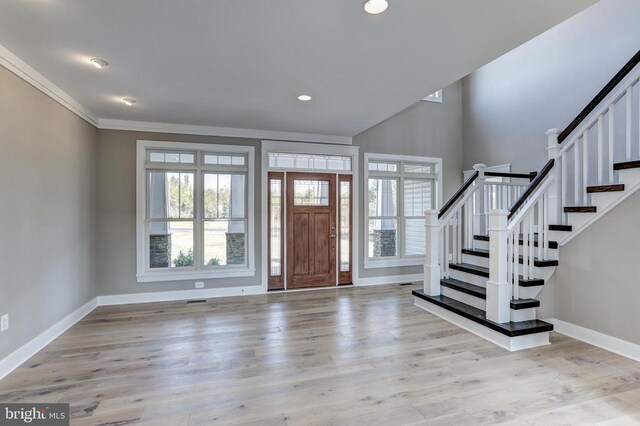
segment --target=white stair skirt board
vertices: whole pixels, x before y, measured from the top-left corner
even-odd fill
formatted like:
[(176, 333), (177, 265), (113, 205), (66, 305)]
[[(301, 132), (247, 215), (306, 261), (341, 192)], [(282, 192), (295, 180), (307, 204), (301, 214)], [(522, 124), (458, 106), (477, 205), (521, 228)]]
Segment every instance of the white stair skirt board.
[(94, 298), (43, 332), (42, 333), (13, 352), (0, 361), (0, 380), (17, 368), (45, 347), (71, 327), (91, 312), (97, 307), (97, 298)]
[(509, 337), (483, 326), (479, 324), (424, 300), (414, 296), (414, 305), (443, 319), (478, 336), (483, 338), (509, 351), (515, 351), (547, 345), (549, 344), (549, 332), (544, 332), (514, 337)]
[(543, 320), (554, 325), (554, 331), (567, 336), (631, 359), (640, 362), (640, 345), (636, 344), (611, 336), (578, 325), (553, 318)]

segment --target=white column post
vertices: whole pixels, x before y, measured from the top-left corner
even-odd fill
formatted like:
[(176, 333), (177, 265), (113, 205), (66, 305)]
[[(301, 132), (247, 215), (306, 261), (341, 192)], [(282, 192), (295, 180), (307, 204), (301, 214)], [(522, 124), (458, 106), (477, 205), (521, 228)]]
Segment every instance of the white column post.
[(476, 185), (478, 185), (478, 190), (476, 191), (477, 203), (476, 207), (478, 210), (474, 220), (474, 229), (477, 230), (478, 234), (486, 234), (486, 216), (488, 207), (485, 202), (485, 187), (484, 183), (485, 179), (484, 173), (487, 166), (484, 164), (475, 164), (472, 168), (480, 173), (476, 181)]
[(508, 256), (507, 252), (508, 228), (508, 210), (492, 210), (489, 214), (489, 237), (490, 241), (489, 274), (489, 279), (486, 284), (486, 318), (497, 323), (504, 323), (510, 321), (510, 315), (511, 287), (507, 276)]
[(440, 267), (439, 263), (440, 237), (440, 221), (438, 217), (439, 212), (435, 210), (425, 210), (425, 217), (426, 247), (424, 269), (424, 293), (431, 296), (436, 296), (440, 295)]
[(554, 128), (547, 131), (546, 133), (548, 137), (548, 159), (555, 159), (556, 161), (553, 172), (554, 178), (554, 182), (549, 189), (548, 202), (549, 203), (547, 208), (548, 214), (548, 224), (563, 224), (561, 212), (562, 206), (561, 198), (562, 200), (562, 184), (561, 173), (558, 155), (560, 150), (560, 146), (558, 142), (559, 130)]

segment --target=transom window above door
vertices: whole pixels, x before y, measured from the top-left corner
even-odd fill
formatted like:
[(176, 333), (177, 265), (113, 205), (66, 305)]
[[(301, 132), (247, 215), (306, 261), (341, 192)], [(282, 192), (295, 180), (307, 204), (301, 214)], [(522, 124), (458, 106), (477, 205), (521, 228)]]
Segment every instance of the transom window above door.
[(440, 205), (442, 160), (438, 158), (416, 157), (376, 154), (365, 154), (365, 248), (365, 268), (416, 265), (420, 265), (426, 248), (424, 221), (424, 210), (436, 209)]
[(138, 194), (137, 223), (137, 281), (163, 281), (168, 280), (249, 276), (254, 274), (254, 259), (250, 249), (253, 245), (253, 188), (249, 184), (253, 179), (253, 147), (245, 146), (138, 141)]
[(281, 153), (273, 152), (268, 154), (268, 165), (270, 169), (281, 169), (305, 171), (333, 171), (340, 172), (352, 170), (352, 160), (351, 156), (326, 155), (322, 154), (307, 154)]

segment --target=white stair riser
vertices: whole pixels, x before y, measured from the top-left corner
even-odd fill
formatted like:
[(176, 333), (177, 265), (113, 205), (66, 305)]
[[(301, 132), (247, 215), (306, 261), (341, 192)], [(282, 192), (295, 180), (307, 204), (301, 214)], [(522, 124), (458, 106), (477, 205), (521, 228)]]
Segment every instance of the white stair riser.
[(591, 205), (596, 206), (598, 211), (603, 211), (617, 200), (625, 192), (605, 192), (601, 193), (592, 193), (592, 200)]
[(484, 311), (486, 310), (486, 300), (477, 297), (466, 293), (461, 292), (451, 288), (441, 286), (441, 294), (445, 296), (474, 307), (480, 309)]
[[(548, 280), (552, 276), (555, 271), (555, 267), (550, 266), (548, 267), (533, 267), (533, 276), (541, 279)], [(485, 267), (489, 268), (489, 259), (477, 256), (463, 254), (463, 262), (473, 265)], [(468, 279), (458, 278), (458, 276), (454, 276), (454, 271), (456, 274), (465, 274), (465, 276), (473, 275), (464, 272), (451, 269), (452, 277), (457, 278), (463, 281), (469, 282), (477, 285), (481, 285), (470, 281), (472, 278)], [(522, 275), (522, 269), (523, 265), (519, 264), (520, 275)], [(474, 277), (482, 278), (486, 282), (487, 279), (474, 275)]]
[(574, 231), (579, 229), (590, 220), (598, 214), (596, 213), (568, 213), (568, 223), (572, 226)]
[(463, 281), (482, 287), (486, 287), (486, 282), (488, 278), (483, 277), (473, 274), (461, 271), (450, 269), (451, 277), (459, 280)]
[(531, 320), (537, 319), (536, 308), (530, 308), (526, 309), (517, 310), (511, 309), (511, 321), (515, 322)]
[(478, 266), (487, 267), (488, 269), (489, 265), (489, 258), (473, 255), (464, 254), (463, 253), (462, 258), (463, 263), (466, 263)]
[[(558, 249), (551, 249), (547, 248), (547, 260), (558, 260)], [(475, 248), (478, 249), (489, 250), (489, 244), (488, 242), (476, 240)], [(559, 239), (551, 238), (550, 236), (549, 240), (554, 241), (560, 241)], [(561, 235), (562, 238), (565, 238), (568, 232), (564, 232), (565, 235)], [(537, 247), (534, 247), (536, 251), (534, 252), (535, 256), (537, 256)], [(520, 246), (520, 250), (522, 250), (524, 246)]]
[(618, 182), (625, 184), (627, 190), (636, 184), (640, 183), (640, 168), (630, 169), (620, 170), (618, 173)]
[(520, 286), (519, 291), (518, 298), (525, 299), (536, 299), (539, 294), (542, 290), (544, 286), (524, 287)]
[(510, 351), (520, 350), (549, 344), (549, 332), (544, 332), (510, 338), (486, 327), (469, 320), (457, 314), (416, 297), (414, 297), (414, 305), (436, 315), (452, 323), (469, 331), (494, 343)]
[[(475, 307), (484, 311), (486, 310), (486, 300), (451, 288), (442, 286), (441, 289), (441, 294), (445, 296), (466, 304)], [(512, 309), (510, 311), (510, 320), (516, 322), (536, 319), (536, 308), (529, 308), (527, 309), (516, 310)]]

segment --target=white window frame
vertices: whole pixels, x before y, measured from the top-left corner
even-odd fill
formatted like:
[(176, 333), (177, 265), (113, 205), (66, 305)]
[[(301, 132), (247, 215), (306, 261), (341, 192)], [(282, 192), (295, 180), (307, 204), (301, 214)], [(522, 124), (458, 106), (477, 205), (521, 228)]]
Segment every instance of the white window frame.
[[(404, 197), (403, 178), (411, 178), (412, 174), (404, 172), (403, 163), (435, 165), (434, 177), (435, 181), (434, 189), (436, 193), (434, 197), (435, 204), (434, 209), (439, 209), (442, 204), (442, 158), (370, 153), (364, 153), (363, 203), (364, 217), (363, 223), (364, 249), (364, 268), (368, 269), (401, 266), (419, 266), (424, 264), (424, 255), (404, 256), (404, 224), (406, 220), (404, 213)], [(370, 258), (368, 248), (369, 225), (368, 182), (371, 174), (372, 179), (378, 177), (383, 178), (387, 176), (398, 180), (398, 198), (397, 215), (398, 219), (397, 238), (396, 242), (398, 255), (393, 257)], [(369, 162), (394, 162), (398, 163), (398, 172), (369, 172)]]
[[(255, 210), (254, 206), (255, 158), (255, 150), (253, 146), (212, 144), (137, 140), (136, 174), (136, 211), (137, 283), (154, 282), (255, 276)], [(243, 155), (247, 157), (246, 172), (246, 253), (247, 260), (245, 265), (214, 267), (201, 266), (202, 245), (204, 235), (204, 220), (202, 215), (204, 191), (199, 190), (203, 182), (203, 174), (207, 172), (218, 173), (232, 172), (233, 167), (203, 165), (199, 155), (196, 155), (195, 164), (161, 163), (147, 164), (147, 154), (148, 150), (173, 151), (187, 151)], [(147, 169), (165, 169), (175, 171), (183, 170), (188, 171), (194, 170), (194, 268), (181, 268), (153, 270), (147, 268), (148, 249), (146, 239), (147, 183)]]
[(422, 99), (422, 101), (438, 103), (443, 103), (443, 90), (441, 89), (433, 93)]

